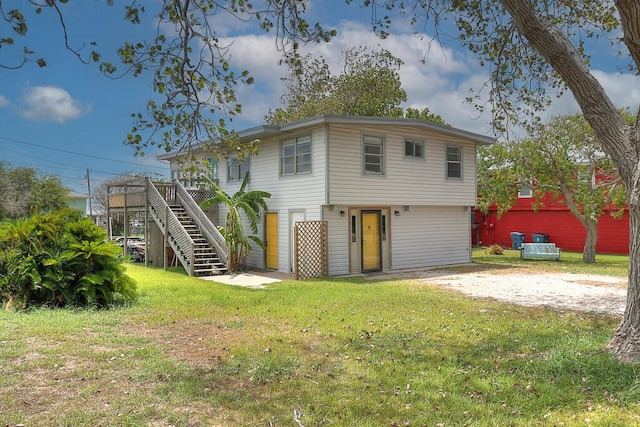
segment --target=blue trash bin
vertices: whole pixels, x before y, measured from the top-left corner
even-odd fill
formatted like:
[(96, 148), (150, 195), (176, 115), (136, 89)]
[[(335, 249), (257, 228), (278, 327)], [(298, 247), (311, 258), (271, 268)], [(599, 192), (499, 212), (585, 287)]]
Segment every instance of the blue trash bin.
[(549, 235), (541, 233), (536, 233), (532, 235), (532, 239), (534, 243), (548, 243), (549, 239)]
[(520, 232), (511, 232), (510, 235), (511, 235), (512, 243), (512, 249), (519, 250), (521, 247), (522, 243), (524, 243), (525, 238), (525, 234)]

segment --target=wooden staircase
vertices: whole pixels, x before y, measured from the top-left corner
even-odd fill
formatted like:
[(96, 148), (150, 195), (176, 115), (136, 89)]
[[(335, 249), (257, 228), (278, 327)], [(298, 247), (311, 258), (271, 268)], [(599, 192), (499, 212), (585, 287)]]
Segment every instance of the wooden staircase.
[(170, 208), (189, 235), (194, 243), (194, 261), (193, 272), (194, 276), (206, 276), (226, 273), (226, 265), (219, 257), (216, 251), (209, 242), (209, 240), (204, 236), (195, 222), (189, 215), (185, 208), (180, 205), (170, 205)]
[[(177, 180), (170, 184), (156, 184), (145, 178), (145, 186), (147, 210), (164, 236), (164, 248), (171, 247), (177, 259), (191, 276), (201, 276), (223, 274), (227, 273), (227, 261), (228, 257), (225, 239), (191, 195)], [(165, 253), (165, 267), (168, 259)]]

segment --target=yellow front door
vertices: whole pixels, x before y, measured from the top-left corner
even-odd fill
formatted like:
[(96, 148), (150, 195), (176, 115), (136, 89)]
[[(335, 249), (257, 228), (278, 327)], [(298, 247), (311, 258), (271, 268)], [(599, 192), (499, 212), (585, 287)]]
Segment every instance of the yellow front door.
[(266, 213), (265, 222), (265, 244), (266, 248), (265, 255), (265, 267), (269, 269), (278, 269), (278, 213)]
[(361, 215), (362, 235), (362, 272), (382, 270), (381, 259), (380, 221), (381, 215), (379, 211), (363, 211)]

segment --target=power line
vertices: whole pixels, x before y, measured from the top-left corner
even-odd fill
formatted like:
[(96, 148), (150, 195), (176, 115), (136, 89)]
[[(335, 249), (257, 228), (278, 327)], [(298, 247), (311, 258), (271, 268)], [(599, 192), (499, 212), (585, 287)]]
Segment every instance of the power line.
[(166, 171), (166, 167), (149, 165), (141, 165), (138, 163), (121, 160), (117, 160), (95, 155), (77, 152), (72, 151), (63, 149), (50, 147), (38, 144), (17, 140), (12, 138), (4, 137), (0, 136), (0, 140), (3, 140), (36, 147), (41, 148), (47, 149), (64, 153), (87, 157), (102, 160), (119, 163), (134, 165), (138, 167), (144, 166), (142, 167), (161, 169)]
[[(52, 163), (57, 164), (63, 166), (53, 166), (41, 164), (30, 162), (30, 163), (10, 161), (5, 162), (13, 165), (20, 165), (28, 167), (32, 167), (59, 170), (66, 170), (83, 171), (83, 174), (86, 168), (75, 167), (62, 163), (30, 156), (26, 156), (34, 159)], [(106, 175), (119, 176), (123, 174), (121, 173), (109, 172), (91, 168), (91, 171), (94, 172)], [(85, 179), (81, 177), (77, 179)], [(93, 178), (91, 179), (95, 180), (98, 178)], [(72, 178), (70, 177), (63, 177), (66, 178)]]

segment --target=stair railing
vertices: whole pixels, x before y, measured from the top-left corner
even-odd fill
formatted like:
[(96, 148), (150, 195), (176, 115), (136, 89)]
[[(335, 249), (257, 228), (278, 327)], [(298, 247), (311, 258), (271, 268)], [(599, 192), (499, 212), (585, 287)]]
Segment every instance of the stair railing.
[(228, 267), (228, 255), (226, 247), (226, 242), (224, 238), (217, 228), (208, 217), (193, 198), (179, 181), (175, 179), (176, 197), (177, 201), (182, 205), (199, 228), (201, 232), (215, 248), (220, 260)]
[(168, 242), (190, 276), (194, 276), (195, 252), (195, 243), (170, 207), (156, 187), (149, 178), (145, 178), (145, 183), (149, 207), (149, 211), (163, 233), (166, 237)]

